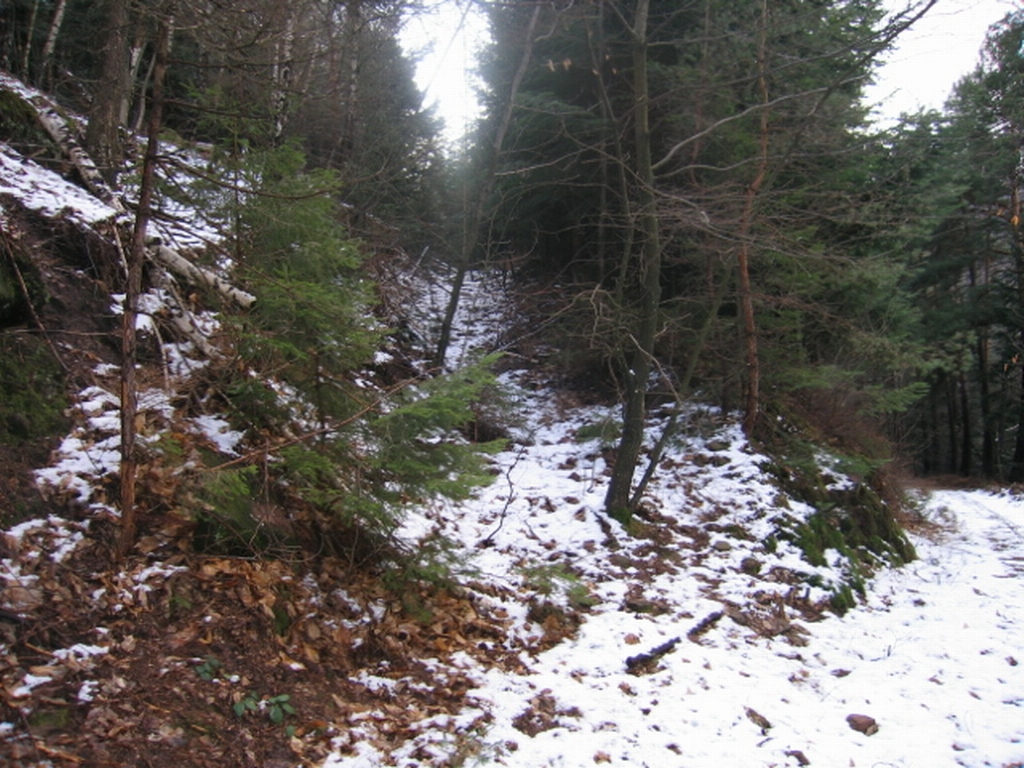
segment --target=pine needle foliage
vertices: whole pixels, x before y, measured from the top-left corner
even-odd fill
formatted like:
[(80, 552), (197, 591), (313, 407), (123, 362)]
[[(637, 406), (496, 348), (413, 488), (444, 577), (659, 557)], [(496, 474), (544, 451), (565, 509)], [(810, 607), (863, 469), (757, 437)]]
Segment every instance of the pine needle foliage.
[(296, 388), (313, 406), (319, 423), (346, 416), (358, 408), (358, 401), (344, 377), (370, 360), (384, 332), (371, 318), (372, 287), (359, 270), (361, 259), (358, 244), (348, 236), (337, 217), (338, 205), (329, 194), (341, 186), (336, 174), (328, 171), (304, 171), (304, 155), (295, 147), (281, 147), (260, 154), (245, 163), (244, 176), (257, 193), (244, 200), (238, 215), (239, 252), (245, 255), (240, 267), (259, 299), (251, 313), (238, 321), (241, 355), (261, 372), (271, 372)]
[(474, 419), (473, 405), (487, 388), (493, 390), (495, 383), (489, 368), (497, 358), (489, 355), (470, 367), (407, 389), (401, 393), (397, 407), (375, 421), (371, 428), (372, 439), (377, 446), (373, 459), (374, 472), (381, 480), (382, 499), (392, 503), (406, 499), (442, 496), (455, 499), (466, 498), (474, 488), (489, 483), (493, 477), (486, 472), (486, 454), (499, 450), (503, 444), (501, 439), (481, 444), (470, 443), (458, 431)]
[(489, 369), (494, 357), (447, 376), (399, 386), (389, 393), (359, 383), (388, 329), (373, 316), (374, 287), (361, 266), (363, 247), (346, 231), (335, 195), (343, 187), (336, 172), (307, 169), (302, 151), (289, 145), (222, 158), (238, 189), (222, 197), (225, 221), (233, 221), (236, 234), (235, 269), (258, 300), (251, 309), (231, 318), (236, 354), (217, 389), (227, 395), (238, 425), (269, 449), (256, 486), (240, 487), (236, 470), (205, 484), (203, 497), (210, 505), (230, 507), (228, 518), (214, 513), (206, 517), (245, 530), (244, 520), (256, 507), (248, 499), (288, 511), (285, 518), (303, 545), (362, 564), (388, 564), (395, 573), (428, 574), (448, 572), (448, 566), (428, 547), (413, 549), (396, 540), (406, 507), (439, 497), (462, 498), (493, 477), (486, 472), (486, 453), (499, 445), (471, 443), (461, 432), (475, 417), (473, 404), (496, 385)]

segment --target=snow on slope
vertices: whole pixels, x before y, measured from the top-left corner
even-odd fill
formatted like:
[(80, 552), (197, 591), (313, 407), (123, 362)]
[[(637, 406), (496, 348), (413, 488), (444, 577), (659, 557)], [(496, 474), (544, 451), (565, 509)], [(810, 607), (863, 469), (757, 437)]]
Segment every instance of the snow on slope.
[[(708, 450), (703, 437), (689, 439), (650, 492), (658, 517), (652, 539), (631, 539), (614, 522), (611, 538), (601, 528), (599, 511), (605, 481), (592, 446), (572, 441), (574, 429), (605, 414), (577, 408), (535, 431), (531, 445), (521, 445), (501, 456), (502, 475), (473, 502), (444, 508), (409, 524), (419, 532), (430, 526), (462, 542), (510, 620), (509, 648), (519, 647), (524, 672), (476, 668), (478, 706), (456, 722), (438, 721), (391, 755), (397, 765), (440, 765), (456, 749), (451, 730), (472, 741), (480, 763), (523, 767), (595, 765), (662, 766), (1016, 766), (1024, 764), (1024, 591), (1020, 577), (1024, 569), (1024, 504), (1018, 496), (939, 491), (928, 499), (925, 514), (944, 526), (939, 539), (914, 538), (921, 559), (903, 568), (880, 573), (871, 584), (865, 604), (844, 616), (809, 623), (786, 609), (789, 631), (767, 639), (727, 616), (700, 626), (724, 604), (768, 605), (792, 588), (786, 572), (814, 572), (792, 549), (765, 553), (759, 535), (780, 496), (756, 466), (765, 458), (748, 451), (738, 430), (727, 425), (715, 437), (730, 440), (726, 462), (687, 462)], [(548, 574), (577, 574), (597, 603), (574, 636), (543, 650), (546, 628), (527, 619), (527, 604), (545, 567)], [(630, 674), (626, 661), (678, 638), (679, 642), (656, 662), (651, 674)], [(324, 764), (329, 767), (383, 765), (387, 757), (365, 743), (357, 756), (336, 756)], [(852, 729), (846, 719), (855, 713), (875, 719), (879, 730), (870, 736)], [(743, 570), (746, 557), (762, 562), (758, 577)], [(531, 397), (532, 414), (540, 413), (543, 395)]]
[[(17, 153), (7, 145), (0, 141), (0, 195), (10, 195), (18, 199), (24, 207), (50, 217), (64, 216), (78, 226), (89, 227), (99, 222), (114, 218), (117, 212), (81, 188), (69, 182), (58, 174), (41, 167)], [(3, 218), (3, 209), (0, 205), (0, 218)]]
[[(763, 545), (777, 513), (804, 517), (812, 510), (779, 492), (760, 467), (768, 459), (749, 448), (736, 424), (712, 411), (696, 409), (689, 415), (690, 431), (667, 456), (648, 493), (648, 519), (636, 539), (600, 514), (606, 482), (599, 440), (578, 441), (576, 431), (616, 416), (610, 409), (569, 407), (553, 391), (524, 389), (514, 373), (503, 377), (525, 420), (510, 449), (499, 456), (497, 481), (469, 503), (444, 505), (411, 515), (404, 532), (411, 539), (438, 532), (460, 543), (492, 608), (509, 616), (505, 649), (517, 652), (522, 666), (496, 665), (486, 670), (466, 656), (458, 659), (477, 680), (476, 705), (457, 718), (428, 720), (413, 739), (386, 755), (371, 744), (374, 733), (369, 724), (355, 755), (334, 755), (324, 767), (447, 765), (458, 757), (468, 765), (567, 766), (611, 765), (694, 768), (725, 766), (899, 766), (925, 768), (1024, 765), (1024, 587), (1024, 499), (1010, 494), (941, 491), (921, 500), (924, 516), (938, 524), (938, 537), (913, 536), (920, 560), (875, 576), (862, 605), (842, 618), (815, 613), (827, 592), (805, 584), (836, 585), (841, 573), (811, 566), (785, 541), (770, 553)], [(544, 605), (575, 602), (594, 603), (575, 633)], [(849, 715), (864, 715), (876, 722), (869, 735), (850, 727)], [(654, 650), (656, 659), (633, 675), (626, 661)], [(797, 588), (809, 609), (802, 615), (782, 603)], [(482, 283), (472, 283), (469, 306), (477, 308)], [(463, 320), (464, 336), (480, 324)]]
[[(926, 514), (944, 526), (939, 539), (914, 538), (921, 559), (899, 570), (882, 572), (871, 582), (865, 604), (843, 617), (812, 621), (825, 590), (800, 585), (809, 609), (804, 616), (779, 600), (813, 574), (826, 588), (839, 574), (811, 567), (784, 541), (771, 553), (762, 545), (783, 502), (794, 516), (810, 512), (770, 484), (734, 423), (709, 410), (690, 413), (690, 431), (667, 457), (650, 489), (647, 519), (634, 537), (599, 513), (606, 483), (600, 440), (577, 441), (577, 431), (613, 416), (607, 409), (572, 407), (550, 390), (525, 388), (515, 374), (505, 379), (525, 419), (510, 450), (498, 456), (496, 482), (468, 503), (439, 505), (410, 514), (404, 533), (412, 539), (436, 530), (460, 544), (480, 597), (509, 618), (503, 651), (516, 653), (520, 664), (485, 667), (464, 655), (454, 657), (477, 679), (476, 704), (457, 718), (427, 720), (415, 736), (386, 756), (371, 744), (373, 713), (367, 713), (364, 738), (355, 755), (334, 755), (324, 766), (443, 765), (462, 755), (467, 763), (515, 766), (787, 766), (1018, 766), (1024, 764), (1024, 643), (1021, 631), (1024, 614), (1024, 503), (1019, 497), (971, 492), (936, 492), (927, 501)], [(110, 394), (95, 390), (79, 397), (89, 433), (70, 435), (57, 465), (39, 478), (93, 503), (90, 476), (117, 471)], [(0, 190), (47, 214), (61, 211), (88, 227), (112, 213), (4, 149), (0, 153)], [(493, 285), (471, 280), (458, 335), (451, 359), (462, 358), (476, 346), (490, 346), (503, 326), (487, 308)], [(880, 729), (870, 736), (848, 727), (849, 714), (872, 716)], [(638, 675), (627, 671), (627, 659), (664, 648)], [(557, 608), (591, 605), (580, 627)], [(226, 431), (219, 423), (195, 425), (220, 442)], [(69, 547), (81, 536), (54, 518), (51, 527), (65, 529)]]

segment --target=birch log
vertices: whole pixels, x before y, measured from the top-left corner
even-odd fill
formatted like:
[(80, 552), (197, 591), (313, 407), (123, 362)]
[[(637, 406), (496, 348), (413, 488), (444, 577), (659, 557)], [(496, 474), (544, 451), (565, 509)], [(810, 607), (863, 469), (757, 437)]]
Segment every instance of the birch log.
[(232, 285), (215, 273), (191, 262), (172, 249), (164, 245), (157, 243), (149, 245), (148, 252), (151, 259), (162, 266), (196, 284), (211, 288), (223, 296), (233, 301), (243, 308), (247, 308), (255, 302), (256, 297)]
[(60, 112), (55, 104), (43, 94), (28, 87), (9, 75), (0, 73), (0, 89), (14, 95), (33, 110), (39, 123), (68, 159), (74, 165), (87, 189), (119, 213), (125, 213), (126, 209), (121, 199), (103, 178), (99, 170), (79, 142), (69, 122)]

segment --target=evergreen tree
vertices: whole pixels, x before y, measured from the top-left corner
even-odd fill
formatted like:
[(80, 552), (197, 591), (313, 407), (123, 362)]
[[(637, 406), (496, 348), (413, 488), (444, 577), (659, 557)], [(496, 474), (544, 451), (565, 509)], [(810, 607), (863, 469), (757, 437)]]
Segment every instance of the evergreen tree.
[[(613, 361), (624, 392), (635, 392), (637, 373), (641, 396), (624, 396), (641, 404), (649, 370), (661, 370), (699, 356), (696, 384), (716, 392), (725, 405), (743, 391), (748, 432), (754, 437), (763, 411), (785, 403), (793, 385), (825, 387), (848, 377), (809, 375), (838, 365), (852, 348), (864, 362), (881, 323), (854, 333), (854, 325), (872, 313), (842, 300), (873, 232), (854, 207), (865, 157), (860, 93), (876, 55), (931, 3), (919, 3), (889, 26), (879, 27), (882, 11), (878, 2), (679, 4), (655, 1), (650, 3), (644, 59), (635, 59), (639, 36), (634, 20), (643, 6), (600, 3), (547, 12), (502, 168), (497, 229), (512, 248), (529, 252), (542, 272), (574, 276), (600, 311), (588, 320), (588, 338), (599, 338), (604, 358)], [(495, 25), (495, 51), (485, 71), (493, 81), (514, 58), (511, 36)], [(882, 282), (887, 295), (894, 296), (898, 272), (864, 262), (856, 272)], [(699, 331), (729, 275), (734, 292), (718, 310), (717, 327), (710, 334)], [(635, 449), (621, 448), (623, 480), (616, 483), (615, 507), (627, 496)], [(877, 369), (859, 383), (863, 392), (889, 372)], [(653, 241), (659, 243), (657, 265), (642, 256)], [(642, 417), (642, 407), (628, 407), (627, 423)], [(647, 148), (651, 158), (649, 177), (643, 169)], [(644, 282), (660, 272), (657, 289)], [(590, 331), (601, 326), (609, 332), (601, 338)], [(630, 138), (643, 133), (646, 149)]]
[(1024, 345), (1020, 298), (1024, 289), (1020, 227), (1021, 143), (1024, 132), (1024, 112), (1021, 107), (1021, 45), (1024, 32), (1024, 15), (1014, 11), (990, 29), (981, 66), (958, 84), (948, 106), (948, 121), (904, 138), (903, 143), (927, 141), (931, 158), (926, 175), (910, 181), (918, 198), (927, 202), (937, 219), (919, 248), (920, 257), (914, 287), (926, 314), (927, 339), (931, 350), (931, 391), (925, 425), (922, 465), (925, 469), (1018, 480), (1024, 478), (1024, 446), (1019, 433), (1024, 411), (1020, 360)]

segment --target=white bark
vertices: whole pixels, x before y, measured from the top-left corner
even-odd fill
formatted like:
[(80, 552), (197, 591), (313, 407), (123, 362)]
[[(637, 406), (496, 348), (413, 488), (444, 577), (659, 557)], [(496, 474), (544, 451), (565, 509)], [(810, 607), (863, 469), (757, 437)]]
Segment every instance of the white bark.
[(195, 284), (210, 288), (244, 308), (251, 306), (256, 300), (254, 296), (232, 285), (212, 271), (196, 265), (175, 251), (161, 244), (151, 244), (148, 249), (149, 256), (154, 261)]
[[(78, 171), (87, 189), (121, 214), (129, 213), (121, 198), (105, 181), (92, 160), (79, 143), (72, 125), (46, 96), (27, 87), (17, 80), (0, 72), (0, 89), (16, 96), (33, 110), (38, 121)], [(145, 256), (156, 265), (194, 284), (209, 288), (243, 308), (248, 308), (255, 302), (256, 297), (234, 286), (213, 271), (197, 265), (178, 252), (156, 241), (146, 243)], [(174, 297), (169, 304), (168, 323), (179, 334), (193, 343), (198, 350), (208, 357), (216, 357), (217, 351), (200, 329), (192, 314), (173, 290), (173, 286), (168, 285), (168, 293)], [(124, 260), (116, 227), (113, 235)]]
[(67, 4), (67, 0), (59, 0), (52, 19), (42, 53), (42, 63), (43, 83), (49, 84), (52, 73), (56, 42), (63, 22)]
[(167, 313), (162, 313), (159, 319), (165, 322), (181, 337), (186, 339), (207, 358), (214, 358), (218, 356), (218, 352), (196, 322), (193, 315), (186, 307), (174, 285), (173, 278), (160, 268), (152, 280), (154, 284), (164, 289), (166, 298), (165, 303)]

